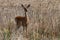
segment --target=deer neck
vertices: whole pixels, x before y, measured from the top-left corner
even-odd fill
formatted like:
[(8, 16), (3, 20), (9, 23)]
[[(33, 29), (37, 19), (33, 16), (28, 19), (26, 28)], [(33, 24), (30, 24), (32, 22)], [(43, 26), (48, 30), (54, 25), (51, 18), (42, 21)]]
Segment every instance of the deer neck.
[(25, 17), (27, 17), (26, 11), (25, 13)]

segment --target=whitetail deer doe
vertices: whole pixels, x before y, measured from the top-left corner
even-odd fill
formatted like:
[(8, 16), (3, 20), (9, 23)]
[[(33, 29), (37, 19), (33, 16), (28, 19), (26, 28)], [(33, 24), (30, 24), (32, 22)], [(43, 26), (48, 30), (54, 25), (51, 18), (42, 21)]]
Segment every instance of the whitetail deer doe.
[(20, 5), (23, 7), (23, 8), (25, 12), (25, 16), (23, 17), (24, 16), (19, 16), (15, 17), (16, 25), (17, 25), (17, 29), (19, 29), (22, 24), (23, 28), (23, 32), (26, 27), (26, 33), (27, 31), (27, 16), (26, 11), (27, 13), (27, 8), (31, 7), (30, 6), (30, 4), (25, 8), (23, 4)]

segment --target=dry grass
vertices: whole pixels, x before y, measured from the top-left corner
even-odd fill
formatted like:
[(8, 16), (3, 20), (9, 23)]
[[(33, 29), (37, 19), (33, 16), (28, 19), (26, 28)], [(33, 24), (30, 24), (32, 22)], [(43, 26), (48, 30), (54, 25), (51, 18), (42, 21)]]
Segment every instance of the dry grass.
[[(37, 1), (36, 0), (32, 2), (32, 3), (30, 2), (31, 3), (31, 7), (28, 9), (27, 15), (28, 15), (29, 20), (28, 21), (29, 21), (29, 24), (28, 24), (28, 36), (27, 36), (28, 38), (26, 38), (26, 34), (22, 32), (20, 32), (21, 30), (18, 29), (18, 30), (15, 30), (16, 24), (14, 23), (15, 20), (13, 20), (11, 21), (11, 19), (14, 19), (15, 16), (17, 16), (17, 15), (23, 15), (24, 12), (23, 12), (23, 9), (20, 9), (20, 8), (23, 8), (21, 6), (19, 6), (20, 5), (20, 1), (18, 1), (17, 0), (16, 1), (14, 0), (12, 1), (12, 3), (10, 3), (11, 1), (9, 3), (6, 1), (6, 2), (4, 2), (6, 0), (0, 1), (0, 6), (3, 6), (0, 9), (2, 10), (0, 11), (1, 15), (0, 16), (4, 18), (1, 18), (0, 22), (1, 21), (1, 23), (0, 24), (2, 24), (2, 25), (5, 24), (5, 26), (1, 26), (2, 28), (0, 28), (1, 31), (0, 31), (0, 40), (25, 40), (26, 39), (26, 40), (60, 40), (60, 1), (59, 0), (37, 0)], [(2, 22), (2, 19), (3, 19), (3, 22)], [(3, 4), (1, 4), (3, 2)], [(21, 2), (24, 3), (24, 2)], [(13, 3), (13, 2), (15, 2)], [(27, 2), (26, 2), (28, 4)], [(10, 4), (12, 4), (10, 5)], [(7, 3), (6, 3), (7, 2)], [(16, 2), (16, 3), (15, 3)], [(21, 14), (20, 13), (21, 13)], [(9, 19), (10, 18), (10, 19)], [(6, 28), (5, 28), (6, 27)]]

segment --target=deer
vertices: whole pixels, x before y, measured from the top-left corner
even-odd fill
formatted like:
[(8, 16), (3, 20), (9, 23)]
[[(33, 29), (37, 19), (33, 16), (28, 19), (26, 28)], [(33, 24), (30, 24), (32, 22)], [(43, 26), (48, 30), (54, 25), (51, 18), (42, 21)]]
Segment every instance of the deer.
[(25, 16), (19, 16), (15, 17), (15, 19), (17, 27), (16, 29), (19, 29), (22, 24), (23, 30), (23, 32), (25, 28), (27, 33), (27, 16), (26, 11), (27, 13), (27, 8), (31, 7), (30, 6), (30, 4), (25, 8), (23, 4), (21, 4), (21, 5), (25, 12)]

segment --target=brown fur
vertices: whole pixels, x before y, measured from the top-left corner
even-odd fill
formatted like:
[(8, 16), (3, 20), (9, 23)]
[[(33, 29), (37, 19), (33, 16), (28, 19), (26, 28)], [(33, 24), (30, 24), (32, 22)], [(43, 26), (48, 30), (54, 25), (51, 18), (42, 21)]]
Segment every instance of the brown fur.
[[(27, 14), (26, 16), (27, 9), (22, 5), (21, 5), (23, 8), (25, 12), (25, 16), (23, 17), (24, 16), (19, 16), (15, 17), (15, 20), (17, 25), (17, 29), (19, 29), (22, 24), (23, 27), (23, 32), (25, 28), (27, 33)], [(27, 6), (27, 7), (28, 8), (30, 5)]]
[(23, 31), (26, 26), (26, 30), (27, 28), (27, 18), (25, 17), (18, 16), (15, 18), (17, 25), (17, 30), (22, 24), (23, 27)]

